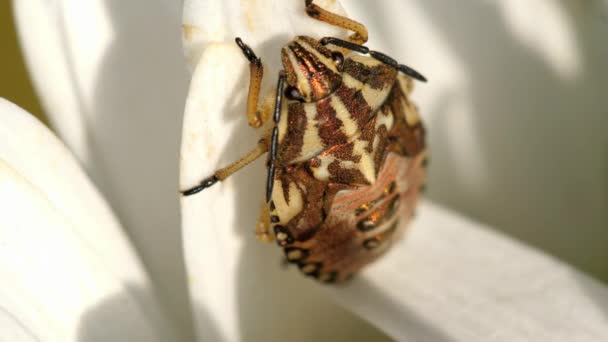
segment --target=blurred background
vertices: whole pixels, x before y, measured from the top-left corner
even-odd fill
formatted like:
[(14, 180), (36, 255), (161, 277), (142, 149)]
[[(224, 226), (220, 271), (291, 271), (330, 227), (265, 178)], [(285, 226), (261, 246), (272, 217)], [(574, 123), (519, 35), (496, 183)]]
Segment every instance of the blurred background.
[[(418, 84), (414, 95), (429, 128), (431, 157), (428, 197), (435, 201), (561, 259), (608, 283), (608, 104), (606, 97), (608, 74), (608, 0), (574, 1), (570, 0), (502, 1), (466, 0), (455, 5), (443, 0), (384, 1), (381, 6), (362, 1), (344, 1), (347, 11), (355, 18), (365, 18), (370, 32), (370, 46), (384, 51), (421, 71), (429, 80), (429, 84)], [(397, 12), (404, 20), (385, 20), (388, 16)]]
[(31, 113), (41, 120), (47, 123), (47, 121), (37, 97), (35, 94), (23, 60), (17, 37), (11, 5), (11, 1), (0, 1), (0, 42), (2, 45), (2, 52), (0, 56), (0, 96), (5, 98), (17, 104)]

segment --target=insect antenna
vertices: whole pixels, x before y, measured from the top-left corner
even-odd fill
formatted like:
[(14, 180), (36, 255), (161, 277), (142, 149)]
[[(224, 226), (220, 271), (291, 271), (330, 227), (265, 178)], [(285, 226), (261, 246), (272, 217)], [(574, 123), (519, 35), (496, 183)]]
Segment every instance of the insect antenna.
[(348, 41), (333, 37), (325, 37), (320, 40), (321, 45), (327, 45), (329, 44), (344, 48), (364, 54), (370, 53), (369, 52), (369, 48), (366, 47), (362, 45), (354, 43)]
[(279, 74), (276, 91), (275, 104), (273, 119), (275, 125), (272, 132), (269, 155), (267, 180), (266, 189), (266, 201), (269, 202), (273, 191), (275, 168), (275, 162), (277, 158), (278, 150), (278, 129), (277, 125), (280, 119), (281, 110), (282, 104), (283, 90), (285, 79), (285, 75), (282, 69)]
[(413, 78), (423, 82), (427, 82), (427, 79), (422, 74), (410, 67), (399, 63), (391, 57), (383, 53), (376, 51), (370, 50), (366, 47), (362, 45), (354, 43), (334, 37), (325, 37), (320, 40), (321, 45), (327, 45), (329, 44), (344, 48), (364, 54), (368, 54), (372, 57), (390, 66), (395, 68), (401, 72)]

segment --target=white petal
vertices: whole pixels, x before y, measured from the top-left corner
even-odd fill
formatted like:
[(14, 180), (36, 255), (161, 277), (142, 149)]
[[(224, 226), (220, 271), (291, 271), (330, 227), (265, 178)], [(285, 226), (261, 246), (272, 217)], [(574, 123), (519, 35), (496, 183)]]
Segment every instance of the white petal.
[(558, 261), (491, 231), (485, 227), (429, 203), (421, 205), (419, 218), (412, 227), (406, 239), (400, 243), (385, 257), (345, 288), (328, 289), (330, 295), (347, 307), (381, 328), (394, 339), (404, 341), (602, 341), (608, 340), (608, 318), (605, 310), (608, 306), (608, 288), (587, 277)]
[(179, 227), (178, 196), (177, 189), (179, 139), (184, 102), (187, 90), (188, 74), (184, 65), (180, 37), (181, 1), (109, 1), (32, 0), (28, 1), (14, 1), (16, 19), (27, 62), (47, 113), (57, 131), (84, 164), (91, 177), (110, 202), (123, 223), (155, 282), (161, 290), (163, 302), (188, 340), (192, 334)]
[[(304, 278), (297, 272), (287, 272), (281, 268), (282, 254), (277, 246), (258, 243), (253, 232), (262, 197), (264, 180), (263, 159), (224, 182), (198, 195), (182, 199), (184, 241), (191, 293), (194, 301), (196, 324), (201, 340), (212, 340), (218, 336), (231, 340), (239, 339), (272, 341), (289, 339), (302, 340), (377, 340), (384, 337), (367, 324), (346, 312), (321, 294), (316, 284)], [(257, 1), (260, 8), (230, 7), (233, 2), (227, 1), (217, 8), (218, 12), (229, 11), (225, 28), (236, 31), (201, 40), (203, 55), (194, 72), (186, 108), (182, 148), (182, 161), (181, 188), (191, 186), (210, 174), (217, 166), (226, 164), (239, 157), (257, 142), (256, 134), (246, 123), (244, 113), (244, 98), (247, 85), (246, 60), (233, 41), (235, 34), (241, 36), (262, 58), (269, 83), (275, 82), (278, 66), (269, 61), (277, 59), (278, 48), (293, 32), (283, 33), (288, 21), (295, 23), (302, 22), (300, 28), (304, 34), (311, 21), (303, 13), (303, 2)], [(189, 1), (185, 7), (185, 23), (192, 26), (195, 19), (200, 26), (205, 24), (204, 6), (216, 6), (218, 2)], [(275, 7), (269, 14), (277, 18), (271, 24), (256, 20), (259, 9), (268, 9), (272, 2)], [(257, 27), (242, 27), (242, 18), (249, 14)], [(335, 31), (331, 28), (327, 31), (319, 29), (316, 34), (327, 35)], [(267, 45), (265, 37), (273, 37), (273, 42)], [(186, 44), (187, 50), (195, 46)]]
[(608, 45), (604, 42), (608, 33), (608, 1), (573, 2), (569, 1), (539, 0), (532, 4), (526, 0), (502, 1), (463, 0), (456, 5), (442, 0), (384, 1), (381, 6), (372, 1), (343, 0), (343, 5), (350, 15), (368, 25), (371, 46), (419, 70), (429, 79), (429, 83), (417, 85), (413, 97), (419, 105), (428, 127), (431, 156), (429, 187), (430, 198), (540, 248), (608, 282), (608, 214), (608, 176), (607, 168), (608, 124), (604, 87), (608, 82)]
[(0, 301), (0, 340), (72, 340), (97, 339), (102, 337), (129, 338), (142, 337), (159, 340), (170, 336), (151, 289), (149, 281), (115, 217), (64, 146), (41, 123), (13, 104), (0, 98), (0, 201), (3, 207), (0, 223)]

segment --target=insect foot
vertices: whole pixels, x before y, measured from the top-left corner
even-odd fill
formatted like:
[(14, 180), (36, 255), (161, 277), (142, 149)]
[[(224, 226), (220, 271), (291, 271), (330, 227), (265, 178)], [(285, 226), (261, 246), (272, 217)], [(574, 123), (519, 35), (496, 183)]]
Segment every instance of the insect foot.
[(188, 196), (196, 194), (209, 187), (216, 183), (219, 179), (214, 175), (210, 177), (203, 180), (198, 186), (182, 191), (181, 192), (183, 196)]

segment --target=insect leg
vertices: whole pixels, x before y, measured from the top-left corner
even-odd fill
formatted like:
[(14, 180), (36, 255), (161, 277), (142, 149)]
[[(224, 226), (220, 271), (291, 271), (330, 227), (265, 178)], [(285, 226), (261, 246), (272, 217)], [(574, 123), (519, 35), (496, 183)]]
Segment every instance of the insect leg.
[(255, 233), (259, 240), (266, 242), (270, 242), (274, 240), (274, 234), (271, 233), (270, 229), (270, 212), (268, 203), (263, 201), (256, 224)]
[(234, 39), (236, 43), (250, 63), (250, 77), (247, 101), (247, 116), (250, 127), (259, 128), (268, 118), (263, 115), (258, 109), (258, 105), (263, 75), (263, 66), (260, 59), (247, 44), (246, 44), (238, 37)]
[(280, 71), (278, 79), (275, 97), (275, 104), (273, 118), (275, 125), (272, 131), (270, 142), (270, 150), (268, 164), (268, 169), (266, 189), (266, 202), (269, 202), (272, 194), (274, 182), (275, 168), (275, 162), (277, 158), (278, 150), (278, 129), (277, 125), (280, 119), (283, 93), (283, 88), (285, 80), (285, 75), (283, 71)]
[(343, 16), (327, 11), (312, 2), (314, 0), (305, 0), (306, 12), (310, 17), (329, 24), (349, 30), (354, 32), (354, 34), (350, 35), (348, 39), (350, 42), (358, 44), (364, 44), (368, 39), (368, 32), (365, 26), (358, 22)]
[(235, 162), (224, 168), (215, 171), (213, 175), (201, 181), (199, 185), (180, 192), (185, 196), (193, 195), (211, 186), (217, 182), (222, 181), (231, 175), (254, 161), (268, 151), (268, 142), (266, 138), (259, 141), (256, 147), (244, 156)]
[(399, 63), (391, 57), (383, 53), (374, 50), (370, 50), (365, 46), (348, 41), (333, 37), (325, 37), (320, 40), (321, 45), (329, 45), (329, 44), (344, 48), (364, 54), (368, 54), (372, 57), (392, 67), (413, 78), (426, 83), (427, 79), (417, 71), (410, 67)]

